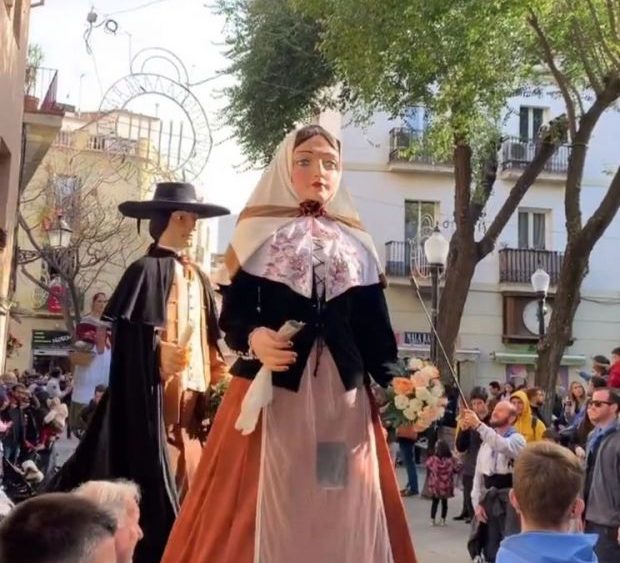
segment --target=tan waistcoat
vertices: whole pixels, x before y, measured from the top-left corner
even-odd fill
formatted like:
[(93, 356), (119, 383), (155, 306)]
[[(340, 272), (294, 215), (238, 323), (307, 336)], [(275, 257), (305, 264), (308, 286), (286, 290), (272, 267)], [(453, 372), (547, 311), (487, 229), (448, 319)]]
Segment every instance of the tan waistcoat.
[[(182, 374), (178, 374), (167, 379), (164, 384), (164, 421), (166, 425), (173, 424), (179, 424), (183, 418), (182, 408), (184, 391), (189, 392), (184, 388)], [(198, 325), (202, 347), (202, 355), (204, 366), (203, 372), (204, 380), (204, 388), (208, 390), (211, 383), (211, 365), (214, 351), (207, 340), (207, 304), (204, 300), (204, 290), (200, 276), (194, 270), (193, 274), (195, 282), (200, 285), (200, 321)], [(179, 316), (188, 313), (182, 310), (182, 305), (179, 301), (179, 284), (183, 280), (175, 268), (175, 274), (167, 304), (167, 322), (165, 332), (162, 336), (166, 342), (177, 342), (179, 337)]]

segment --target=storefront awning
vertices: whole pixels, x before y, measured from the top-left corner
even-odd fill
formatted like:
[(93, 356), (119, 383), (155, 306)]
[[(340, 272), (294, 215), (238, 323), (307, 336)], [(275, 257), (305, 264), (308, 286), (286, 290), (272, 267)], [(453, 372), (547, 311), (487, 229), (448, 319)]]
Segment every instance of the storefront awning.
[[(400, 356), (405, 356), (409, 355), (424, 359), (430, 359), (430, 347), (423, 345), (414, 345), (412, 346), (399, 346), (398, 351)], [(474, 362), (477, 361), (481, 351), (477, 349), (457, 349), (455, 353), (455, 360), (462, 362), (470, 361)]]
[[(512, 364), (535, 365), (537, 358), (537, 353), (509, 352), (492, 352), (491, 357), (497, 362), (503, 364)], [(581, 366), (585, 364), (587, 359), (585, 355), (563, 355), (561, 362), (561, 366)]]

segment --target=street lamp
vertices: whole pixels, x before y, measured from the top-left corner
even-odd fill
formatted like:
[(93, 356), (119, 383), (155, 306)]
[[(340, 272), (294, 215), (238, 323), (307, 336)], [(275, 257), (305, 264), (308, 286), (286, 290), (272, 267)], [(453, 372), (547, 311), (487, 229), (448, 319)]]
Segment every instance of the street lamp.
[(430, 267), (432, 287), (431, 325), (431, 343), (430, 352), (431, 360), (436, 366), (438, 361), (436, 329), (438, 312), (439, 280), (439, 273), (445, 267), (449, 250), (449, 242), (441, 233), (437, 223), (431, 235), (425, 242), (424, 247), (425, 255)]
[(48, 233), (50, 249), (65, 249), (69, 247), (71, 242), (72, 229), (69, 226), (66, 221), (63, 220), (62, 215), (59, 213), (57, 217), (57, 222), (55, 226), (49, 229)]
[(550, 283), (550, 277), (548, 273), (539, 266), (537, 270), (532, 274), (531, 279), (532, 287), (537, 296), (538, 302), (539, 339), (541, 342), (545, 334), (545, 303)]

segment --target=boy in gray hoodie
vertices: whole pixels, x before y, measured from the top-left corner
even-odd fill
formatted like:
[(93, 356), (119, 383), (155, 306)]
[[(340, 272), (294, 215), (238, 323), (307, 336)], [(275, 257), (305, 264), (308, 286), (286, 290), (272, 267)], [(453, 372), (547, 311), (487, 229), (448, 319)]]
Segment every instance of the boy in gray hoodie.
[(579, 460), (569, 449), (544, 441), (529, 444), (514, 462), (513, 487), (510, 493), (510, 500), (520, 517), (522, 533), (505, 538), (496, 557), (496, 563), (599, 563), (593, 549), (597, 539), (596, 534), (568, 533), (571, 520), (580, 519), (584, 509), (584, 501), (578, 496), (584, 475)]

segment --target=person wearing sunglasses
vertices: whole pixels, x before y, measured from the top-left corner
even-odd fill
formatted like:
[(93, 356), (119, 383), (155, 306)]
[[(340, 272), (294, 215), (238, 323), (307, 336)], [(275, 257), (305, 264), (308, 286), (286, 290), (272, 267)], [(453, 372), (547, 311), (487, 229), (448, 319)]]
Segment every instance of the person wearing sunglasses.
[(588, 415), (596, 427), (589, 438), (587, 446), (586, 477), (584, 488), (584, 499), (586, 503), (586, 531), (599, 534), (599, 538), (595, 548), (600, 563), (610, 563), (620, 561), (620, 492), (620, 476), (618, 470), (618, 461), (620, 457), (620, 423), (618, 418), (620, 409), (620, 395), (616, 390), (608, 388), (595, 390), (588, 404)]

